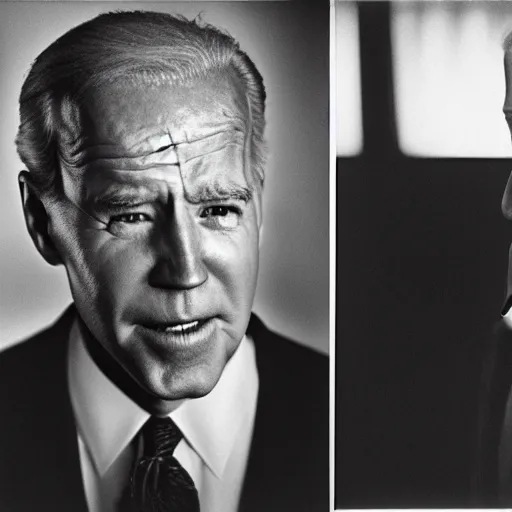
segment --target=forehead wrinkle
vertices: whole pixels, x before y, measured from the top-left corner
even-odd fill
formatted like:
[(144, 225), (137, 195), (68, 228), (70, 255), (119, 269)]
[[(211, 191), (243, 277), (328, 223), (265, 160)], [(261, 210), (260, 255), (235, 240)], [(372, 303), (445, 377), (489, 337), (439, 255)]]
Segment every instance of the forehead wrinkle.
[(239, 146), (244, 147), (244, 145), (238, 142), (232, 141), (228, 141), (217, 147), (210, 149), (205, 149), (198, 154), (194, 154), (190, 152), (187, 153), (179, 150), (182, 149), (179, 144), (176, 148), (178, 150), (176, 151), (178, 158), (180, 164), (186, 164), (191, 162), (199, 158), (203, 158), (213, 154), (218, 153), (230, 147), (235, 147)]
[[(161, 86), (147, 90), (149, 88), (119, 83), (96, 87), (87, 94), (88, 103), (83, 113), (86, 119), (85, 123), (107, 137), (122, 138), (130, 138), (128, 147), (135, 147), (147, 138), (146, 132), (148, 128), (152, 131), (157, 127), (160, 134), (166, 134), (165, 126), (170, 123), (177, 131), (181, 126), (196, 127), (204, 127), (204, 118), (215, 119), (216, 124), (227, 123), (245, 125), (248, 108), (247, 101), (244, 94), (240, 94), (242, 87), (238, 78), (230, 72), (222, 72), (219, 77), (209, 76), (195, 81), (187, 86), (178, 84)], [(97, 118), (103, 115), (106, 106), (106, 113), (101, 123), (97, 125)], [(175, 142), (180, 142), (175, 134)], [(142, 135), (136, 135), (139, 130)]]
[[(157, 135), (151, 135), (136, 144), (126, 147), (111, 143), (81, 144), (81, 150), (88, 150), (93, 153), (102, 154), (101, 158), (134, 158), (146, 156), (161, 152), (168, 149), (186, 144), (192, 144), (206, 140), (223, 134), (231, 134), (244, 133), (244, 130), (234, 124), (224, 124), (212, 131), (203, 131), (205, 135), (196, 133), (190, 136), (188, 132), (184, 130), (177, 137), (175, 131), (166, 127), (165, 132)], [(173, 137), (170, 133), (174, 133)]]
[(208, 128), (212, 127), (212, 129), (205, 130), (204, 128), (199, 130), (189, 129), (169, 129), (168, 134), (175, 146), (181, 146), (185, 144), (193, 144), (199, 142), (203, 142), (209, 139), (223, 135), (227, 136), (232, 135), (235, 137), (244, 136), (246, 129), (246, 125), (236, 122), (230, 122), (226, 123), (212, 123)]
[[(210, 140), (223, 135), (227, 138), (231, 135), (235, 139), (241, 139), (244, 135), (243, 131), (232, 125), (227, 125), (225, 130), (214, 130), (201, 137), (197, 136), (193, 138), (184, 133), (185, 137), (176, 142), (169, 131), (164, 136), (160, 135), (149, 137), (145, 140), (154, 140), (152, 147), (131, 156), (126, 155), (126, 149), (110, 143), (91, 144), (87, 146), (82, 145), (82, 150), (73, 156), (63, 153), (62, 158), (68, 166), (77, 169), (92, 167), (105, 168), (115, 168), (132, 171), (143, 170), (162, 165), (178, 165), (177, 151), (178, 147), (183, 149), (187, 146), (192, 147), (202, 142), (206, 143)], [(228, 140), (216, 149), (217, 152), (226, 146), (237, 142)], [(185, 156), (183, 162), (189, 161)]]
[(218, 168), (210, 172), (200, 173), (190, 169), (190, 172), (184, 172), (183, 166), (178, 166), (182, 182), (184, 196), (187, 201), (192, 204), (196, 204), (214, 201), (220, 201), (230, 199), (241, 200), (247, 203), (252, 199), (254, 189), (252, 184), (248, 180), (246, 174), (243, 170), (236, 172), (239, 167), (235, 167), (227, 172), (223, 169), (219, 172)]
[[(212, 174), (216, 171), (235, 171), (239, 168), (238, 164), (241, 164), (241, 169), (245, 169), (248, 165), (244, 156), (247, 144), (236, 141), (227, 141), (210, 150), (206, 148), (202, 150), (200, 154), (193, 154), (192, 150), (199, 142), (203, 142), (208, 139), (203, 139), (195, 143), (172, 145), (162, 151), (143, 157), (105, 157), (82, 163), (82, 165), (70, 165), (68, 169), (71, 173), (79, 171), (86, 173), (96, 173), (108, 171), (114, 171), (120, 173), (129, 173), (156, 170), (164, 171), (170, 167), (178, 168), (179, 174), (197, 178), (201, 175)], [(209, 157), (217, 154), (221, 155), (212, 161)], [(224, 159), (220, 153), (227, 151)], [(193, 166), (187, 170), (188, 165)]]
[[(90, 159), (91, 149), (88, 150), (86, 155), (81, 155), (75, 160), (67, 159), (70, 170), (74, 167), (85, 171), (106, 169), (115, 170), (121, 174), (143, 171), (157, 170), (162, 174), (171, 167), (177, 168), (183, 182), (182, 169), (178, 168), (180, 163), (185, 164), (187, 160), (181, 151), (188, 144), (204, 140), (206, 135), (213, 135), (227, 131), (243, 133), (245, 137), (244, 149), (238, 151), (226, 149), (228, 154), (224, 162), (220, 157), (212, 156), (213, 160), (205, 159), (205, 165), (193, 166), (196, 170), (190, 177), (193, 183), (205, 173), (213, 178), (223, 172), (226, 163), (230, 169), (240, 169), (240, 173), (236, 172), (239, 181), (246, 184), (251, 180), (247, 173), (251, 167), (247, 164), (250, 142), (247, 133), (251, 128), (251, 111), (247, 106), (248, 102), (245, 94), (237, 94), (234, 89), (229, 89), (229, 102), (214, 97), (215, 106), (212, 110), (199, 96), (199, 103), (192, 103), (180, 110), (177, 118), (169, 118), (170, 124), (162, 123), (162, 118), (158, 116), (158, 122), (144, 127), (137, 122), (133, 125), (133, 129), (126, 133), (129, 137), (119, 139), (119, 148), (132, 151), (140, 149), (140, 141), (152, 140), (154, 135), (147, 136), (148, 131), (144, 134), (144, 138), (140, 137), (139, 127), (152, 129), (155, 125), (159, 126), (159, 134), (155, 136), (157, 141), (161, 140), (164, 129), (171, 139), (172, 149), (180, 146), (180, 161), (163, 161), (163, 155), (171, 146), (162, 151), (150, 152), (157, 159), (149, 158), (145, 161), (139, 161), (126, 155), (124, 158), (107, 158), (92, 163), (84, 167), (79, 165), (86, 159)], [(102, 141), (104, 131), (98, 127), (102, 126), (92, 122), (92, 134), (97, 133), (98, 144), (94, 145), (90, 137), (82, 136), (80, 142), (90, 148), (94, 147), (104, 153), (117, 151), (118, 144), (107, 143), (107, 139)], [(101, 110), (93, 110), (89, 112), (99, 123)], [(222, 155), (220, 148), (217, 152), (208, 151), (212, 155)], [(205, 117), (200, 116), (200, 108), (205, 109)], [(158, 142), (155, 149), (160, 150), (164, 147)], [(191, 117), (187, 119), (182, 116), (188, 112)], [(132, 144), (137, 140), (137, 145)], [(212, 84), (215, 88), (218, 84)]]
[[(69, 167), (79, 168), (98, 156), (103, 158), (114, 157), (136, 157), (153, 155), (169, 148), (173, 145), (196, 142), (224, 131), (246, 132), (250, 123), (250, 111), (247, 94), (241, 94), (238, 79), (227, 72), (222, 78), (228, 87), (219, 89), (219, 82), (205, 81), (206, 92), (193, 93), (189, 100), (188, 87), (158, 87), (158, 94), (154, 101), (139, 88), (134, 88), (135, 97), (133, 107), (124, 99), (130, 97), (119, 93), (127, 89), (107, 86), (90, 92), (91, 106), (89, 102), (78, 104), (73, 101), (63, 101), (61, 107), (63, 124), (68, 128), (67, 145), (63, 149), (63, 159)], [(137, 115), (138, 109), (146, 115), (146, 108), (149, 116), (147, 123)], [(196, 90), (202, 90), (203, 84), (200, 80), (195, 86)], [(100, 120), (105, 107), (107, 116), (105, 120)], [(171, 103), (167, 103), (166, 94), (172, 95)], [(114, 136), (114, 144), (108, 140)], [(183, 106), (174, 107), (184, 101)], [(205, 125), (207, 119), (213, 120)], [(200, 113), (205, 112), (206, 119)], [(171, 105), (168, 111), (166, 105)]]
[(245, 185), (248, 182), (245, 170), (244, 145), (240, 144), (225, 144), (220, 148), (208, 149), (208, 147), (202, 149), (201, 155), (191, 154), (189, 150), (186, 154), (178, 149), (179, 164), (178, 168), (182, 178), (185, 190), (188, 184), (198, 183), (207, 180), (214, 181), (220, 178), (222, 181), (229, 180)]
[(82, 162), (82, 168), (86, 171), (99, 171), (113, 170), (121, 172), (135, 172), (166, 167), (172, 167), (177, 165), (178, 161), (175, 147), (172, 145), (161, 150), (144, 156), (132, 157), (125, 157), (105, 156), (94, 158), (88, 158)]
[(168, 133), (161, 133), (157, 134), (153, 134), (140, 141), (129, 146), (125, 146), (113, 143), (100, 143), (85, 145), (82, 146), (83, 150), (87, 150), (94, 155), (98, 155), (97, 158), (105, 159), (126, 158), (124, 159), (143, 157), (149, 156), (163, 151), (173, 147)]
[[(221, 169), (225, 175), (230, 172), (235, 175), (238, 168), (237, 164), (240, 159), (243, 167), (244, 158), (237, 158), (242, 151), (246, 144), (240, 144), (241, 139), (245, 139), (245, 130), (236, 130), (232, 126), (230, 130), (213, 133), (192, 143), (175, 144), (178, 163), (178, 169), (185, 197), (189, 202), (194, 203), (206, 201), (205, 194), (210, 198), (231, 197), (235, 196), (240, 197), (246, 197), (247, 193), (241, 192), (235, 195), (232, 188), (221, 191), (219, 185), (211, 184), (207, 193), (197, 194), (189, 190), (188, 186), (193, 186), (194, 181), (198, 179), (203, 182), (203, 191), (206, 177), (211, 176), (213, 182), (218, 176)], [(225, 156), (223, 160), (220, 156), (212, 159), (212, 155), (217, 155), (224, 152)], [(233, 146), (232, 152), (226, 149)], [(236, 147), (242, 150), (237, 154)], [(176, 142), (171, 135), (171, 141)]]

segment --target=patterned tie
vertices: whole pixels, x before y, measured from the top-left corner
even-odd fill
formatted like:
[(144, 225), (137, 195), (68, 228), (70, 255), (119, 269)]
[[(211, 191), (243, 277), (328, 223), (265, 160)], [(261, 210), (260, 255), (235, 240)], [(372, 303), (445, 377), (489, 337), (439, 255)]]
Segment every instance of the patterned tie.
[(132, 472), (129, 486), (122, 497), (118, 507), (118, 512), (200, 512), (198, 494), (193, 481), (187, 472), (174, 457), (173, 453), (177, 445), (183, 436), (179, 429), (170, 418), (151, 417), (146, 423), (141, 431), (144, 443), (143, 456), (135, 465)]

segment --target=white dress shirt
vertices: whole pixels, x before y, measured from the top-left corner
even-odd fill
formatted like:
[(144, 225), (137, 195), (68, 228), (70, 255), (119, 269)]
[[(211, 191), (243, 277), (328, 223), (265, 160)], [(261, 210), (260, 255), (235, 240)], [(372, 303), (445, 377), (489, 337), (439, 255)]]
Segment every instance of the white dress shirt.
[[(204, 397), (185, 401), (169, 415), (184, 435), (174, 452), (175, 457), (191, 476), (198, 490), (201, 512), (237, 512), (252, 436), (259, 382), (256, 367), (254, 345), (251, 339), (245, 336), (235, 353), (227, 364), (220, 379), (214, 389)], [(134, 455), (132, 441), (150, 415), (129, 398), (104, 375), (88, 354), (76, 322), (71, 331), (68, 364), (68, 378), (70, 394), (77, 427), (79, 454), (85, 493), (90, 512), (115, 512), (115, 504), (129, 479), (129, 474)]]
[(503, 317), (504, 320), (507, 326), (508, 327), (512, 329), (512, 309), (511, 307)]

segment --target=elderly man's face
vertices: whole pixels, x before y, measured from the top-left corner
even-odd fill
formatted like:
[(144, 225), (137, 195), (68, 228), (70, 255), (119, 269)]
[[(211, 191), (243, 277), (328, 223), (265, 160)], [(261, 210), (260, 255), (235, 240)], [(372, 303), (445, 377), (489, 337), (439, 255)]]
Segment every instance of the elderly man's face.
[(250, 118), (245, 95), (237, 79), (225, 74), (187, 86), (139, 86), (122, 84), (108, 85), (88, 95), (81, 108), (62, 107), (62, 174), (66, 199), (49, 211), (53, 239), (67, 270), (75, 303), (89, 330), (115, 360), (150, 394), (166, 400), (202, 396), (213, 388), (244, 335), (251, 311), (257, 281), (260, 214), (260, 198), (250, 170), (249, 154)]

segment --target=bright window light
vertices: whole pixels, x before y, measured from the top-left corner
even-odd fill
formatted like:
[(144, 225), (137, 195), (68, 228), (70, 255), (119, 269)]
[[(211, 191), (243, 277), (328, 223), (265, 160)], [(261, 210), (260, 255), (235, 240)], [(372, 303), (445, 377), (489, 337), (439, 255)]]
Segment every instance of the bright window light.
[(395, 2), (392, 6), (392, 41), (396, 107), (399, 144), (404, 153), (414, 156), (443, 157), (512, 157), (511, 138), (502, 112), (505, 90), (502, 43), (506, 34), (512, 29), (512, 4), (504, 2)]
[(335, 77), (336, 83), (335, 111), (336, 119), (336, 142), (337, 156), (341, 157), (354, 156), (361, 152), (363, 143), (362, 126), (362, 112), (360, 72), (359, 37), (357, 7), (355, 3), (337, 0), (335, 4), (335, 49), (336, 73)]

